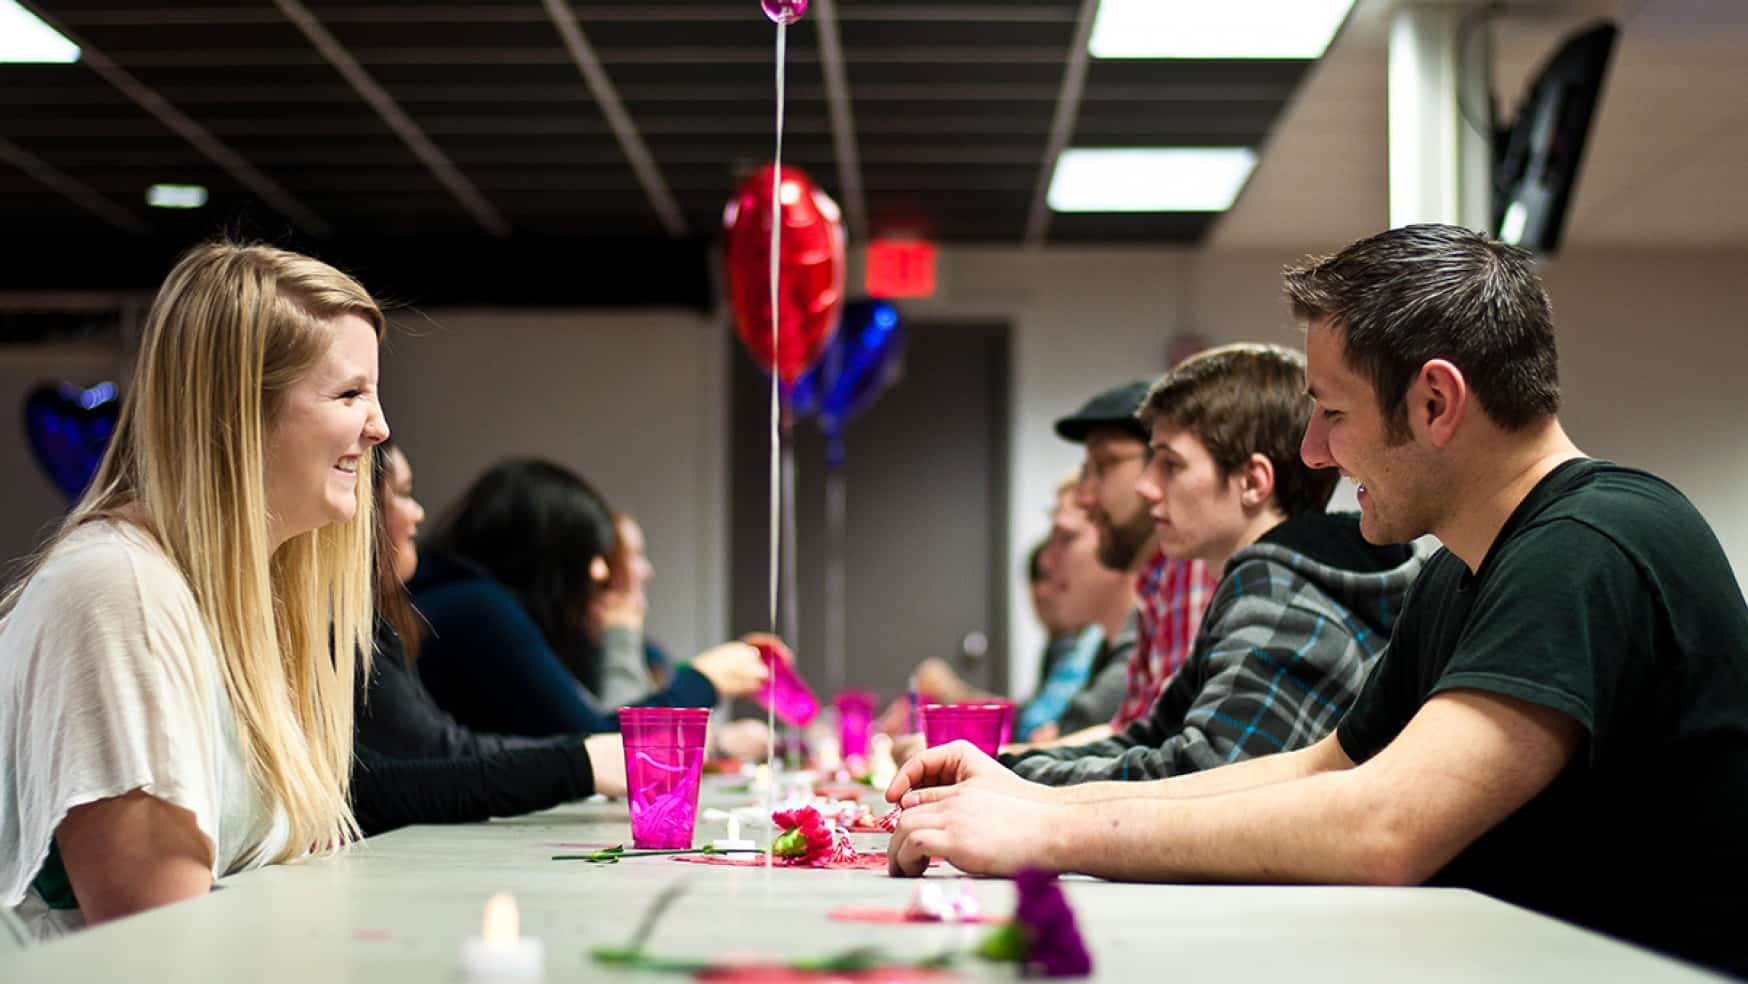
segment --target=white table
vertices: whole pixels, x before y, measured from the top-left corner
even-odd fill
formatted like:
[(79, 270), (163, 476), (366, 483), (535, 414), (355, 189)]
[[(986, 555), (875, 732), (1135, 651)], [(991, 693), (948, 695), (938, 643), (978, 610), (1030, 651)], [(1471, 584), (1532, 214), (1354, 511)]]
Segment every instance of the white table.
[[(915, 883), (871, 872), (772, 870), (707, 866), (651, 857), (607, 865), (549, 860), (568, 842), (629, 842), (622, 804), (578, 804), (530, 817), (464, 826), (409, 828), (374, 839), (336, 860), (263, 869), (226, 880), (211, 894), (0, 958), (0, 982), (88, 981), (408, 984), (458, 981), (461, 939), (479, 934), (482, 904), (493, 891), (510, 889), (521, 905), (523, 932), (545, 939), (549, 982), (628, 979), (684, 981), (688, 978), (608, 972), (588, 960), (590, 947), (621, 944), (656, 893), (678, 878), (691, 885), (660, 925), (648, 949), (668, 957), (704, 957), (732, 949), (784, 956), (823, 955), (858, 943), (878, 943), (897, 953), (921, 955), (980, 938), (988, 927), (854, 924), (828, 920), (823, 913), (843, 904), (904, 906)], [(1097, 979), (1116, 981), (1264, 981), (1276, 984), (1371, 981), (1690, 981), (1710, 978), (1683, 965), (1466, 890), (1132, 885), (1071, 878), (1066, 888), (1094, 957)], [(1005, 881), (978, 880), (968, 886), (990, 912), (1011, 912), (1013, 887)], [(972, 960), (963, 965), (968, 978), (1010, 978), (1013, 971)], [(884, 837), (858, 837), (858, 846), (884, 847)], [(701, 825), (701, 836), (720, 836), (720, 825)]]

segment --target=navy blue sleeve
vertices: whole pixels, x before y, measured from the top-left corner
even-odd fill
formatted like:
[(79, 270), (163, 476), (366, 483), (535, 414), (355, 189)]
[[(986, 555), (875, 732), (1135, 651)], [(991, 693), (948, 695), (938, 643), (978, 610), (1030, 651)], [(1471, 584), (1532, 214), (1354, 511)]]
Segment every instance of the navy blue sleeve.
[(708, 707), (713, 707), (718, 699), (718, 692), (708, 679), (688, 664), (682, 664), (664, 689), (653, 692), (631, 706)]
[(591, 762), (581, 739), (566, 743), (458, 758), (399, 759), (385, 756), (365, 745), (357, 745), (352, 772), (351, 792), (355, 818), (366, 837), (411, 824), (479, 822), (491, 817), (519, 815), (586, 797), (594, 791)]
[(440, 586), (419, 594), (418, 607), (431, 625), (431, 633), (422, 646), (418, 666), (427, 691), (459, 722), (477, 731), (536, 736), (595, 733), (618, 730), (617, 716), (596, 707), (585, 696), (521, 604), (502, 586), (483, 579)]

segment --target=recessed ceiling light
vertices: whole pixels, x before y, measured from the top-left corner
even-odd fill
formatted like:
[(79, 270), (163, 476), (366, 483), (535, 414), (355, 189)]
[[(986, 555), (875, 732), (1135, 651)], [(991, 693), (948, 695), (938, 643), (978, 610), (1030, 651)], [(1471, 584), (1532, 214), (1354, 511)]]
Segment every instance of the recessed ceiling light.
[(191, 209), (203, 207), (209, 201), (207, 188), (197, 185), (157, 184), (149, 187), (146, 196), (148, 204), (154, 207), (176, 209)]
[(1230, 207), (1256, 164), (1256, 153), (1248, 147), (1216, 147), (1208, 148), (1068, 148), (1059, 156), (1047, 197), (1050, 208), (1057, 212), (1220, 212)]
[(1089, 44), (1090, 53), (1096, 58), (1269, 59), (1314, 59), (1322, 56), (1355, 0), (1101, 0)]
[(0, 0), (0, 63), (35, 63), (64, 64), (77, 62), (80, 54), (79, 48), (13, 0)]

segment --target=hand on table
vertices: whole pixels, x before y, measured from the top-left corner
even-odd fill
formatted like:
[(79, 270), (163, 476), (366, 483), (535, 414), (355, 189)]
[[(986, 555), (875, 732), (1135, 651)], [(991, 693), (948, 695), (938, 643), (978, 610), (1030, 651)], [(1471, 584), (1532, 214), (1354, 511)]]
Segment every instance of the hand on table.
[(875, 721), (874, 730), (878, 733), (897, 736), (909, 733), (912, 729), (912, 708), (908, 696), (900, 696), (892, 701)]
[(727, 757), (742, 760), (763, 760), (767, 752), (769, 731), (764, 721), (754, 718), (741, 718), (712, 729), (712, 738), (718, 752)]
[(978, 782), (974, 782), (927, 792), (946, 794), (931, 802), (905, 809), (899, 817), (888, 847), (889, 874), (899, 877), (917, 877), (925, 873), (931, 859), (939, 857), (970, 875), (1008, 876), (1025, 867), (1057, 868), (1051, 857), (1052, 841), (1059, 836), (1066, 817), (1058, 803), (1006, 795)]
[(590, 736), (583, 741), (590, 761), (596, 793), (618, 798), (625, 796), (627, 787), (622, 738), (617, 732)]
[(907, 808), (941, 799), (944, 793), (974, 781), (981, 787), (1009, 796), (1037, 799), (1048, 797), (1049, 789), (1022, 779), (967, 741), (957, 740), (948, 744), (926, 749), (906, 761), (886, 790), (886, 799)]
[(768, 679), (768, 672), (757, 650), (747, 643), (735, 642), (717, 646), (698, 655), (691, 663), (693, 668), (710, 680), (720, 695), (725, 698), (745, 696), (756, 692)]
[(931, 695), (938, 703), (956, 703), (964, 701), (974, 696), (972, 689), (946, 661), (938, 658), (924, 659), (917, 667), (914, 676), (916, 688), (919, 693)]
[(1055, 740), (1061, 736), (1059, 725), (1054, 721), (1050, 721), (1033, 729), (1031, 733), (1026, 737), (1027, 742), (1047, 742)]

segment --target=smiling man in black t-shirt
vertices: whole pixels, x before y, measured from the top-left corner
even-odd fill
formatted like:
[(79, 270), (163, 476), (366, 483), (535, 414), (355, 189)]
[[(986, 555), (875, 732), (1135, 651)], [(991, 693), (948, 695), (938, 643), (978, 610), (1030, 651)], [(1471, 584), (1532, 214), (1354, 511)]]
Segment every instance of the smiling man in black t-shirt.
[(1373, 237), (1287, 272), (1287, 295), (1308, 331), (1308, 381), (1318, 406), (1301, 448), (1308, 465), (1339, 468), (1359, 483), (1363, 535), (1378, 544), (1434, 533), (1444, 545), (1411, 590), (1387, 651), (1337, 733), (1309, 748), (1153, 784), (1092, 784), (1051, 791), (1027, 785), (967, 746), (944, 746), (909, 762), (888, 792), (907, 806), (891, 845), (894, 872), (916, 874), (932, 855), (975, 872), (1005, 872), (1028, 864), (1130, 879), (1462, 885), (1714, 967), (1748, 975), (1748, 937), (1738, 927), (1748, 907), (1748, 606), (1713, 531), (1680, 492), (1651, 474), (1585, 457), (1561, 429), (1551, 308), (1527, 253), (1453, 226), (1410, 226)]

